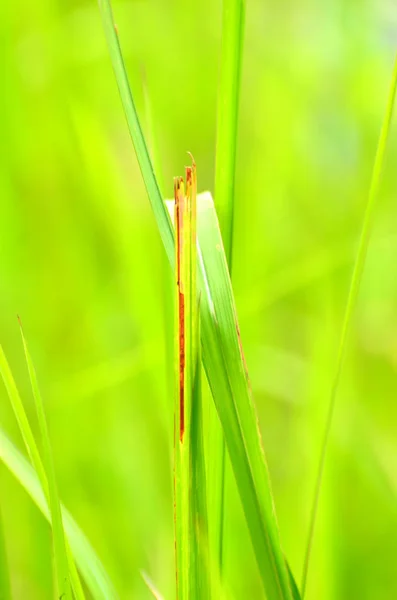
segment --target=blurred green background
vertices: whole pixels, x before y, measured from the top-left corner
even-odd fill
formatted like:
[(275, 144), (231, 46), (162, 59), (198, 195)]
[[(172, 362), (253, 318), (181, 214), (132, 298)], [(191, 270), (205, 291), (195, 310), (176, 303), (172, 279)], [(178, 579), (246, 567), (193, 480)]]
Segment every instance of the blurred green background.
[[(168, 600), (173, 595), (172, 435), (173, 375), (172, 304), (170, 274), (128, 134), (95, 0), (1, 2), (0, 35), (2, 73), (0, 191), (0, 338), (37, 432), (16, 314), (21, 314), (45, 400), (61, 497), (92, 542), (117, 585), (122, 599), (150, 599), (139, 570), (147, 571)], [(239, 135), (233, 279), (242, 335), (271, 475), (283, 544), (296, 578), (300, 579), (316, 466), (352, 265), (388, 91), (397, 36), (397, 9), (391, 0), (247, 1)], [(397, 515), (397, 260), (397, 128), (393, 126), (371, 245), (351, 334), (327, 461), (306, 600), (396, 599)], [(147, 132), (148, 115), (143, 79), (149, 96), (164, 195), (172, 196), (172, 176), (182, 173), (190, 149), (198, 164), (199, 190), (213, 189), (216, 110), (222, 4), (213, 0), (140, 0), (114, 3), (115, 15), (139, 113)], [(0, 465), (0, 504), (5, 526), (14, 597), (40, 600), (52, 597), (50, 530), (24, 491)], [(238, 500), (229, 480), (225, 569), (235, 599), (264, 597)], [(0, 422), (19, 447), (23, 445), (3, 385), (0, 389)]]

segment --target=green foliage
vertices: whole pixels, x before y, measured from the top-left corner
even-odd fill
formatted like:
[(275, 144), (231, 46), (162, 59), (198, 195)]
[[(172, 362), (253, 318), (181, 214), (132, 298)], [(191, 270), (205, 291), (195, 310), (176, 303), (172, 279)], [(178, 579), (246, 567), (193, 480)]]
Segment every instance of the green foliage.
[[(103, 572), (85, 558), (86, 544), (71, 546), (87, 597), (151, 598), (140, 572), (148, 573), (165, 600), (175, 598), (172, 449), (174, 371), (173, 348), (172, 271), (167, 264), (156, 223), (160, 220), (170, 263), (174, 263), (173, 231), (162, 211), (154, 220), (126, 126), (96, 3), (17, 2), (0, 5), (0, 48), (5, 75), (0, 114), (3, 149), (0, 171), (0, 340), (13, 371), (46, 472), (45, 456), (14, 316), (19, 312), (27, 326), (45, 404), (60, 495), (101, 557), (116, 586), (117, 594)], [(246, 6), (233, 207), (233, 293), (269, 470), (283, 551), (294, 574), (301, 573), (312, 496), (349, 281), (353, 270), (358, 236), (394, 52), (393, 23), (388, 6), (374, 0), (286, 3), (251, 1)], [(305, 600), (387, 600), (396, 597), (395, 422), (396, 372), (395, 316), (397, 292), (394, 264), (397, 251), (395, 189), (397, 140), (393, 125), (381, 185), (376, 196), (377, 215), (349, 334), (323, 476)], [(223, 20), (221, 2), (143, 2), (114, 0), (115, 15), (126, 68), (160, 189), (145, 174), (151, 197), (172, 197), (172, 178), (179, 170), (187, 149), (192, 151), (199, 167), (200, 190), (210, 189), (217, 206), (216, 174), (217, 118)], [(1, 458), (0, 494), (13, 596), (35, 600), (55, 596), (49, 527)], [(218, 561), (209, 561), (213, 598), (265, 598), (265, 594), (235, 479), (228, 464), (221, 591), (217, 589)], [(24, 450), (6, 391), (0, 384), (0, 424), (7, 437), (0, 436), (0, 453), (27, 484), (32, 470), (21, 471), (7, 440)], [(202, 379), (206, 489), (209, 522), (213, 521), (213, 483), (215, 447), (209, 433), (211, 396), (206, 377)], [(66, 538), (71, 531), (65, 516)]]

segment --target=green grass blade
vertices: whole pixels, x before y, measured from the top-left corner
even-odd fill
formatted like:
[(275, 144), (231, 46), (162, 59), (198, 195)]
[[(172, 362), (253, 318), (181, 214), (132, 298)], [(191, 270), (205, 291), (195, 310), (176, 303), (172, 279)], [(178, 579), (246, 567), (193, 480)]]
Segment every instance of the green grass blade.
[(190, 231), (191, 222), (190, 217), (190, 201), (185, 194), (183, 177), (175, 179), (174, 191), (175, 205), (175, 237), (176, 261), (175, 280), (176, 314), (175, 318), (176, 336), (176, 383), (174, 441), (174, 483), (176, 574), (177, 596), (178, 600), (188, 600), (190, 592), (191, 566), (191, 553), (190, 492), (190, 423), (192, 384), (191, 373), (192, 345), (191, 330), (192, 310), (191, 283), (191, 269), (190, 258), (191, 254)]
[[(194, 574), (197, 600), (204, 598), (212, 598), (215, 592), (212, 587), (216, 582), (212, 583), (211, 578), (213, 571), (209, 553), (207, 493), (203, 419), (203, 402), (201, 390), (201, 357), (199, 341), (199, 326), (197, 332), (197, 351), (192, 398), (191, 432), (192, 490), (192, 504), (193, 532), (195, 543), (193, 550), (194, 556)], [(217, 588), (218, 598), (220, 596)]]
[(220, 72), (220, 80), (218, 90), (218, 104), (215, 183), (215, 202), (226, 255), (229, 265), (231, 264), (234, 203), (235, 173), (237, 142), (237, 132), (243, 41), (244, 28), (245, 0), (223, 0), (222, 46)]
[(175, 288), (176, 304), (176, 364), (177, 390), (175, 408), (175, 510), (177, 585), (179, 600), (183, 599), (198, 600), (209, 597), (208, 568), (208, 557), (206, 553), (208, 542), (206, 504), (205, 467), (203, 454), (201, 402), (199, 337), (197, 291), (197, 251), (196, 200), (197, 190), (196, 167), (193, 161), (193, 166), (186, 169), (186, 194), (182, 178), (175, 178), (175, 211), (174, 215), (176, 247), (176, 284)]
[(373, 218), (375, 202), (379, 189), (387, 144), (391, 125), (397, 86), (397, 58), (396, 56), (386, 111), (378, 143), (374, 164), (369, 193), (357, 252), (347, 300), (333, 380), (321, 449), (318, 469), (316, 477), (314, 497), (310, 515), (309, 530), (304, 560), (301, 587), (301, 596), (304, 597), (306, 589), (308, 571), (317, 513), (327, 450), (339, 384), (346, 351), (349, 329), (357, 299), (365, 263)]
[(173, 263), (174, 257), (174, 247), (172, 227), (169, 216), (165, 208), (159, 186), (155, 176), (147, 145), (141, 127), (130, 88), (113, 16), (110, 0), (99, 0), (99, 5), (113, 68), (118, 86), (129, 129), (146, 189), (159, 229), (160, 234), (169, 260)]
[(7, 556), (5, 538), (2, 517), (0, 513), (0, 600), (11, 600), (11, 589)]
[[(200, 268), (201, 307), (202, 347), (205, 368), (213, 397), (222, 426), (229, 455), (249, 530), (261, 577), (269, 600), (293, 598), (290, 583), (290, 579), (281, 547), (266, 464), (240, 342), (230, 278), (213, 200), (209, 193), (198, 194), (198, 253)], [(166, 204), (172, 210), (171, 202)]]
[(209, 193), (199, 195), (198, 208), (198, 234), (200, 253), (206, 280), (202, 285), (209, 291), (210, 299), (203, 295), (202, 326), (207, 342), (203, 349), (207, 351), (209, 359), (204, 362), (211, 389), (223, 429), (226, 443), (263, 583), (269, 599), (278, 598), (292, 598), (288, 573), (281, 547), (269, 479), (245, 363), (242, 350), (230, 278), (214, 204)]
[(48, 498), (48, 486), (45, 472), (34, 436), (29, 424), (20, 396), (2, 347), (0, 345), (0, 374), (2, 378), (8, 394), (17, 422), (31, 462), (37, 474), (45, 494)]
[(47, 423), (45, 415), (43, 402), (39, 388), (36, 374), (20, 321), (20, 328), (24, 349), (38, 420), (42, 440), (43, 454), (43, 461), (46, 472), (48, 487), (48, 495), (53, 533), (53, 541), (55, 565), (58, 584), (58, 595), (66, 600), (71, 600), (72, 596), (66, 545), (61, 512), (60, 503), (58, 495), (55, 472)]
[[(220, 68), (220, 79), (218, 89), (218, 103), (215, 182), (215, 201), (226, 255), (230, 271), (232, 264), (232, 246), (234, 211), (235, 173), (237, 146), (237, 131), (244, 28), (245, 0), (224, 0), (223, 5), (221, 61)], [(220, 572), (222, 570), (223, 554), (223, 532), (225, 485), (225, 443), (217, 416), (212, 410), (210, 424), (211, 446), (212, 482), (211, 489), (213, 498), (211, 503), (213, 507), (212, 511), (211, 544), (214, 554), (218, 559)]]
[[(118, 596), (101, 562), (87, 539), (68, 511), (62, 506), (62, 513), (66, 534), (74, 557), (88, 589), (95, 600), (118, 600)], [(51, 522), (50, 513), (43, 489), (36, 472), (8, 438), (6, 434), (0, 429), (0, 459), (19, 482), (49, 522)]]

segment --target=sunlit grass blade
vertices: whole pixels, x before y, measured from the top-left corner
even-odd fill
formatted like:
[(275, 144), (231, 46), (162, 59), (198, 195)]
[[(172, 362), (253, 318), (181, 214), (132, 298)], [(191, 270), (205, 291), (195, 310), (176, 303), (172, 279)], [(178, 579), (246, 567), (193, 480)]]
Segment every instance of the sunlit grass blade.
[(381, 130), (375, 158), (371, 181), (357, 253), (351, 279), (343, 322), (331, 391), (329, 401), (324, 433), (321, 446), (319, 465), (316, 477), (314, 495), (309, 522), (309, 530), (303, 565), (301, 592), (302, 599), (306, 591), (307, 577), (314, 533), (327, 450), (335, 407), (335, 403), (345, 356), (349, 331), (353, 313), (357, 299), (366, 258), (374, 212), (375, 202), (379, 189), (387, 144), (391, 125), (397, 86), (397, 56), (395, 60), (393, 74), (385, 116)]
[[(245, 0), (227, 0), (223, 1), (222, 41), (219, 84), (218, 89), (218, 103), (216, 149), (215, 190), (215, 202), (226, 255), (230, 272), (232, 267), (232, 250), (235, 193), (235, 174), (237, 147), (237, 134), (244, 27)], [(211, 544), (213, 553), (217, 558), (220, 570), (222, 570), (223, 554), (223, 521), (225, 517), (224, 503), (225, 493), (225, 444), (216, 413), (211, 411), (210, 429), (211, 443), (211, 499), (212, 508)]]
[[(118, 596), (100, 560), (87, 539), (68, 511), (62, 506), (62, 513), (66, 534), (71, 550), (89, 591), (95, 600), (118, 600)], [(49, 522), (51, 522), (50, 512), (41, 484), (35, 471), (26, 459), (8, 438), (6, 434), (0, 428), (0, 459), (19, 482)]]
[(58, 595), (66, 600), (71, 600), (72, 596), (66, 545), (59, 498), (58, 494), (50, 441), (47, 423), (45, 415), (43, 402), (39, 388), (36, 374), (23, 331), (21, 323), (19, 320), (21, 333), (25, 354), (36, 410), (41, 436), (43, 452), (43, 461), (48, 483), (48, 495), (53, 533), (53, 540), (55, 568), (58, 584)]
[(2, 516), (0, 512), (0, 600), (11, 600), (11, 589), (9, 572), (7, 556), (5, 539)]

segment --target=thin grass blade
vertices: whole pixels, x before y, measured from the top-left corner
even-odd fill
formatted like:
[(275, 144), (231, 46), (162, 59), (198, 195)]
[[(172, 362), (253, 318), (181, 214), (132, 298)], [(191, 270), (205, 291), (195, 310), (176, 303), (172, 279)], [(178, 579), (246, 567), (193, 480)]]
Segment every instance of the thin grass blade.
[[(65, 527), (65, 532), (69, 541), (71, 550), (89, 591), (95, 600), (120, 600), (104, 567), (87, 539), (68, 511), (62, 505), (62, 514)], [(49, 522), (51, 524), (51, 516), (42, 486), (35, 471), (26, 459), (9, 439), (5, 433), (0, 428), (0, 459), (19, 482)]]
[(43, 402), (39, 388), (36, 374), (23, 331), (21, 323), (19, 320), (23, 345), (34, 399), (42, 441), (43, 455), (43, 459), (48, 485), (48, 495), (51, 517), (53, 536), (54, 557), (58, 584), (58, 595), (66, 600), (71, 600), (72, 594), (65, 537), (55, 475), (55, 471), (47, 423), (45, 415)]
[(138, 117), (134, 101), (131, 92), (124, 62), (121, 51), (118, 35), (118, 29), (115, 24), (110, 1), (106, 0), (99, 0), (99, 5), (112, 64), (119, 90), (129, 129), (143, 179), (159, 229), (160, 235), (169, 259), (172, 263), (174, 259), (174, 245), (172, 228), (169, 216), (165, 209), (159, 186), (155, 176), (147, 145), (143, 133)]
[(216, 150), (215, 191), (215, 201), (225, 252), (229, 266), (231, 265), (234, 206), (235, 176), (237, 145), (237, 133), (240, 91), (240, 86), (243, 46), (245, 7), (245, 0), (224, 0), (223, 5), (222, 38), (222, 44), (219, 85), (218, 90), (218, 104)]
[[(215, 181), (215, 201), (226, 255), (230, 272), (232, 271), (233, 225), (234, 219), (235, 185), (235, 177), (237, 146), (237, 132), (244, 30), (245, 0), (227, 0), (223, 1), (222, 41), (220, 75), (218, 90), (218, 102)], [(225, 443), (217, 415), (214, 411), (210, 411), (209, 433), (211, 437), (211, 486), (211, 541), (212, 553), (217, 557), (220, 572), (222, 571), (223, 555), (223, 524), (225, 516), (224, 506), (226, 466)]]
[(177, 391), (175, 409), (175, 513), (176, 539), (177, 588), (179, 599), (199, 600), (204, 597), (209, 597), (208, 566), (208, 558), (206, 551), (208, 544), (206, 500), (205, 468), (202, 439), (202, 429), (199, 340), (197, 278), (197, 249), (196, 202), (197, 188), (196, 167), (194, 161), (192, 167), (186, 167), (186, 193), (183, 178), (175, 178), (175, 202), (174, 213), (176, 248), (176, 335)]
[(303, 599), (306, 589), (308, 572), (316, 519), (327, 451), (338, 389), (346, 352), (348, 337), (354, 309), (356, 304), (367, 254), (374, 214), (375, 203), (378, 193), (392, 119), (397, 86), (397, 58), (396, 56), (386, 111), (379, 138), (372, 175), (369, 193), (364, 216), (360, 239), (350, 284), (344, 317), (332, 386), (329, 401), (324, 433), (320, 453), (319, 464), (315, 482), (315, 488), (309, 523), (309, 530), (303, 566), (301, 589), (301, 595)]
[[(0, 347), (0, 374), (3, 380), (25, 444), (30, 459), (35, 472), (36, 472), (48, 507), (49, 499), (49, 489), (47, 477), (34, 436), (29, 423), (16, 385), (9, 366), (1, 346)], [(66, 546), (70, 574), (74, 594), (77, 600), (84, 600), (84, 594), (78, 574), (73, 559), (73, 555), (69, 548), (69, 539)], [(93, 558), (92, 553), (88, 550), (87, 560), (89, 561)], [(93, 593), (94, 598), (102, 599), (102, 596), (95, 596)], [(96, 570), (95, 564), (93, 565), (94, 572)], [(50, 523), (52, 518), (47, 517)]]

